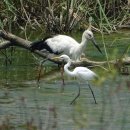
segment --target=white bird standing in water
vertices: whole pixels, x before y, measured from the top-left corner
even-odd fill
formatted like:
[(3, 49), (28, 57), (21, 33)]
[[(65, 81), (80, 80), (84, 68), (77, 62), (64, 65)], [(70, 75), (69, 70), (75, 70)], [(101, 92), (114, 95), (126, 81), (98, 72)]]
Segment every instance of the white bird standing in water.
[[(78, 80), (83, 81), (87, 81), (88, 83), (88, 81), (93, 79), (97, 77), (97, 75), (92, 71), (85, 67), (77, 67), (72, 71), (71, 72), (68, 68), (70, 67), (71, 63), (71, 59), (66, 55), (62, 55), (59, 57), (54, 57), (55, 60), (57, 58), (62, 60), (63, 61), (67, 62), (64, 66), (64, 70), (67, 75), (71, 77), (76, 77)], [(79, 85), (79, 90), (77, 95), (72, 101), (71, 103), (72, 105), (75, 101), (80, 95), (80, 87)], [(95, 103), (96, 104), (97, 104), (96, 99), (94, 95), (93, 91), (89, 83), (88, 84), (88, 85), (90, 89), (94, 99)]]
[(89, 39), (90, 40), (91, 40), (96, 48), (97, 48), (100, 53), (102, 53), (94, 38), (93, 34), (90, 28), (89, 28), (83, 32), (82, 36), (82, 40), (80, 44), (74, 39), (72, 37), (65, 35), (57, 35), (53, 37), (49, 38), (47, 38), (37, 41), (31, 43), (30, 47), (32, 51), (36, 50), (40, 50), (40, 51), (45, 49), (46, 50), (50, 52), (51, 53), (58, 54), (56, 55), (60, 54), (64, 54), (68, 55), (71, 59), (75, 61), (79, 61), (81, 56), (85, 49)]

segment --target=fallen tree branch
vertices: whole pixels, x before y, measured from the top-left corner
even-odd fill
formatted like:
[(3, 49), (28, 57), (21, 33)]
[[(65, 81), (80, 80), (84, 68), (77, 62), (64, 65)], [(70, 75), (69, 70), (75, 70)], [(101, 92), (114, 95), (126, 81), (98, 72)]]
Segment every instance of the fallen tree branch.
[[(26, 40), (10, 33), (0, 30), (0, 37), (4, 39), (5, 40), (9, 40), (7, 41), (1, 42), (0, 45), (0, 49), (5, 49), (10, 47), (11, 46), (19, 46), (20, 47), (31, 51), (30, 46), (31, 41)], [(38, 55), (43, 58), (47, 58), (49, 60), (58, 64), (62, 63), (60, 61), (56, 61), (52, 59), (53, 54), (52, 56), (52, 54), (45, 53), (41, 51), (36, 50), (32, 52)]]
[[(4, 31), (2, 30), (0, 30), (0, 37), (4, 39), (5, 40), (7, 40), (0, 43), (0, 49), (5, 49), (10, 47), (11, 46), (18, 46), (20, 47), (28, 50), (31, 51), (30, 46), (31, 41), (26, 40), (22, 38), (12, 34)], [(85, 58), (84, 58), (79, 62), (73, 62), (72, 65), (75, 66), (89, 66), (104, 65), (108, 64), (109, 63), (106, 61), (92, 61)], [(45, 58), (57, 64), (61, 64), (61, 61), (55, 60), (51, 58), (55, 56), (54, 55), (49, 53), (44, 52), (36, 50), (32, 52), (38, 55), (43, 58)], [(126, 57), (128, 58), (123, 58), (121, 62), (126, 65), (130, 64), (130, 57)], [(113, 60), (108, 62), (110, 63), (111, 64), (117, 64), (117, 60)]]

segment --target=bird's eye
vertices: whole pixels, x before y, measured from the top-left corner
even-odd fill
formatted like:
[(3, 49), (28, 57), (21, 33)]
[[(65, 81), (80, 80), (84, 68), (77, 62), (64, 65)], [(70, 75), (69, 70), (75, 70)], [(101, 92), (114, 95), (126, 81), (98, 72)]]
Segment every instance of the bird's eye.
[(62, 62), (63, 60), (65, 59), (61, 57)]
[(90, 38), (91, 36), (91, 34), (87, 34), (89, 35)]

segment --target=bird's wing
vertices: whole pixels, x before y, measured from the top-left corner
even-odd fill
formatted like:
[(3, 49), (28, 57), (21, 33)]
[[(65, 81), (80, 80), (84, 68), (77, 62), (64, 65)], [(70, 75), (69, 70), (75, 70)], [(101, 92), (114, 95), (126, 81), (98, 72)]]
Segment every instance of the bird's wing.
[(53, 38), (49, 36), (47, 37), (46, 37), (43, 39), (35, 41), (30, 44), (30, 48), (32, 51), (37, 50), (41, 50), (42, 49), (44, 44), (47, 39), (51, 38)]
[(62, 52), (60, 53), (64, 52), (64, 53), (69, 55), (70, 52), (69, 52), (71, 48), (72, 48), (78, 45), (78, 42), (77, 42), (72, 38), (68, 36), (64, 35), (58, 35), (52, 38), (47, 39), (46, 41), (49, 46), (50, 46), (53, 51)]
[(76, 77), (81, 80), (91, 80), (95, 78), (96, 77), (98, 76), (92, 71), (87, 68), (83, 67), (77, 67), (76, 70), (75, 70), (77, 74)]

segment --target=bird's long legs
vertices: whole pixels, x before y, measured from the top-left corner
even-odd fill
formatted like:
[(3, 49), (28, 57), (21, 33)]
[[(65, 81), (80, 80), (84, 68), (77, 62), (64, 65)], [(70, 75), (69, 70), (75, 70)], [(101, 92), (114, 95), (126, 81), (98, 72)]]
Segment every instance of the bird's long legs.
[(64, 66), (62, 65), (60, 69), (61, 73), (62, 82), (61, 89), (61, 93), (64, 92), (64, 84), (65, 86), (64, 77)]
[(97, 102), (93, 91), (90, 85), (91, 84), (88, 84), (89, 88), (90, 89), (94, 99), (95, 103), (96, 105), (97, 103)]
[(64, 63), (62, 63), (61, 66), (61, 73), (62, 81), (63, 85), (65, 85), (64, 78)]
[(41, 60), (39, 72), (37, 80), (38, 88), (39, 86), (39, 82), (41, 77), (42, 67), (43, 63), (47, 61), (49, 59), (48, 58), (44, 59), (42, 62)]
[(80, 85), (78, 85), (78, 93), (76, 97), (72, 100), (70, 104), (73, 104), (75, 101), (80, 95)]
[(61, 76), (62, 83), (61, 90), (61, 94), (64, 90), (64, 84), (65, 86), (64, 77), (64, 62), (60, 65), (57, 66), (60, 68)]

